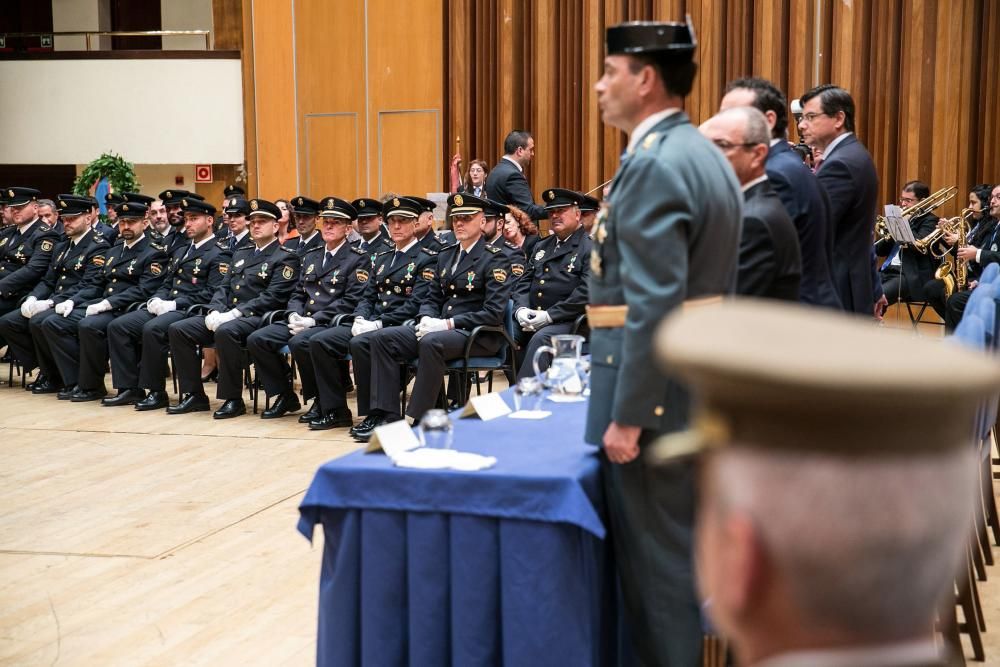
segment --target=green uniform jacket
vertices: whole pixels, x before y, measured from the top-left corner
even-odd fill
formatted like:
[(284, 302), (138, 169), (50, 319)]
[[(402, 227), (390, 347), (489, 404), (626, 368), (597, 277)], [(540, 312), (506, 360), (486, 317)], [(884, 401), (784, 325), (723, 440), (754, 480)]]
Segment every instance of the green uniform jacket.
[(611, 420), (657, 433), (678, 430), (686, 424), (688, 408), (686, 394), (659, 369), (654, 352), (654, 334), (661, 319), (686, 300), (734, 292), (742, 216), (742, 195), (736, 177), (722, 153), (691, 125), (687, 116), (680, 111), (661, 120), (638, 141), (622, 161), (612, 184), (608, 201), (595, 226), (588, 299), (592, 305), (628, 305), (626, 326), (591, 330), (592, 375), (586, 441), (599, 445)]

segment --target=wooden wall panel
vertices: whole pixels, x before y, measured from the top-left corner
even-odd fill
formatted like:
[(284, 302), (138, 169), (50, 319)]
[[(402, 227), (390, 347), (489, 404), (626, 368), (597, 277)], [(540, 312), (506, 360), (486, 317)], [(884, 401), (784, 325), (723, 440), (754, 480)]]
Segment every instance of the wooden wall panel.
[[(427, 190), (447, 187), (449, 158), (459, 149), (465, 169), (474, 157), (496, 165), (504, 136), (513, 128), (532, 130), (538, 151), (527, 175), (536, 197), (550, 184), (588, 191), (614, 175), (626, 139), (621, 132), (603, 125), (593, 87), (602, 72), (604, 28), (628, 20), (681, 20), (690, 13), (699, 37), (699, 77), (685, 108), (696, 124), (714, 114), (727, 80), (755, 74), (773, 80), (792, 100), (819, 83), (833, 82), (846, 87), (856, 99), (858, 135), (875, 158), (883, 201), (894, 201), (901, 183), (910, 178), (925, 178), (934, 189), (954, 184), (964, 191), (975, 182), (999, 180), (1000, 102), (1000, 4), (990, 0), (553, 0), (294, 0), (296, 66), (291, 68), (289, 36), (292, 0), (244, 0), (244, 26), (249, 4), (254, 8), (256, 30), (244, 32), (244, 44), (255, 43), (247, 80), (257, 83), (258, 118), (246, 131), (258, 131), (259, 160), (248, 145), (248, 171), (261, 164), (261, 183), (283, 195), (297, 163), (304, 188), (335, 181), (343, 196), (377, 195), (379, 172), (385, 189), (401, 189), (385, 179), (387, 173), (406, 184), (424, 183)], [(411, 159), (387, 167), (399, 147), (378, 145), (378, 119), (389, 111), (438, 109), (441, 123), (437, 160)], [(314, 127), (311, 114), (355, 112), (361, 124), (360, 183), (339, 183), (348, 177), (341, 129), (305, 140), (304, 124)], [(288, 101), (288, 82), (297, 78), (297, 113)], [(425, 142), (427, 118), (413, 113), (413, 124)], [(315, 174), (317, 168), (341, 174), (334, 180)], [(264, 98), (283, 104), (261, 109)], [(329, 150), (337, 156), (319, 167)]]
[(256, 179), (260, 196), (266, 199), (288, 198), (297, 194), (297, 153), (293, 51), (292, 0), (250, 0), (252, 13), (253, 47), (252, 53), (254, 74), (253, 85), (257, 132)]
[(351, 200), (367, 191), (362, 179), (363, 147), (362, 135), (364, 122), (357, 113), (350, 112), (310, 114), (303, 118), (302, 146), (300, 152), (303, 158), (302, 175), (302, 191), (317, 200), (332, 195)]
[(331, 195), (349, 199), (369, 195), (367, 185), (368, 145), (366, 116), (365, 35), (364, 29), (337, 29), (342, 26), (365, 26), (365, 0), (295, 0), (295, 44), (296, 66), (294, 74), (297, 105), (299, 181), (296, 187), (303, 193), (316, 199)]
[(378, 159), (379, 169), (375, 186), (371, 191), (381, 194), (390, 191), (400, 194), (413, 194), (422, 195), (427, 192), (438, 192), (443, 190), (442, 181), (434, 176), (439, 175), (442, 162), (442, 139), (441, 114), (436, 110), (416, 110), (383, 113), (379, 114), (377, 131)]

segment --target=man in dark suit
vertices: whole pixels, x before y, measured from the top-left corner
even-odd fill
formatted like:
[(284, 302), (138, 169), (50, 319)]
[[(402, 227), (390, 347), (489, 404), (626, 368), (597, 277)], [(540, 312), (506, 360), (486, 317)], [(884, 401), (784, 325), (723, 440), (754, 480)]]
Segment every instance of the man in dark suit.
[[(989, 263), (1000, 263), (1000, 223), (994, 226), (992, 234), (979, 236), (981, 247), (976, 247), (970, 244), (957, 249), (958, 260), (967, 262), (973, 276), (978, 275)], [(972, 291), (976, 287), (976, 283), (971, 283), (968, 289), (954, 293), (947, 299), (945, 322), (947, 331), (953, 331), (961, 320)], [(989, 201), (989, 215), (995, 220), (1000, 220), (1000, 185), (996, 185), (992, 190)]]
[(654, 334), (662, 318), (688, 301), (717, 298), (735, 290), (742, 201), (739, 185), (723, 155), (692, 126), (682, 107), (695, 82), (695, 34), (690, 24), (658, 23), (622, 24), (608, 29), (604, 73), (596, 88), (604, 122), (629, 134), (629, 143), (594, 229), (590, 271), (588, 321), (591, 328), (591, 391), (584, 439), (603, 448), (602, 467), (609, 517), (609, 533), (614, 546), (631, 647), (639, 665), (691, 666), (701, 663), (702, 624), (700, 604), (694, 590), (691, 559), (695, 498), (695, 469), (687, 464), (654, 469), (642, 454), (659, 436), (687, 427), (689, 406), (686, 390), (652, 363)]
[[(875, 243), (875, 251), (877, 256), (886, 258), (881, 267), (880, 279), (887, 306), (898, 302), (925, 301), (924, 286), (932, 280), (939, 263), (929, 252), (922, 253), (910, 245), (902, 247), (890, 237)], [(899, 197), (899, 206), (904, 209), (915, 205), (930, 194), (930, 188), (922, 182), (914, 180), (904, 184)], [(909, 223), (914, 237), (919, 240), (932, 233), (937, 226), (938, 217), (932, 213), (910, 218)]]
[(528, 131), (514, 130), (507, 135), (504, 142), (504, 155), (487, 177), (486, 184), (486, 198), (497, 202), (516, 206), (535, 220), (546, 218), (545, 208), (534, 202), (530, 188), (523, 174), (525, 168), (529, 165), (534, 153), (534, 139)]
[(755, 77), (734, 80), (728, 84), (719, 110), (740, 106), (753, 106), (764, 114), (771, 131), (771, 136), (765, 168), (769, 183), (780, 199), (795, 227), (799, 242), (802, 273), (799, 290), (800, 302), (841, 310), (842, 306), (832, 278), (832, 248), (828, 229), (827, 208), (822, 191), (814, 175), (787, 141), (788, 114), (786, 96), (772, 82)]
[(834, 282), (845, 310), (864, 315), (875, 315), (875, 308), (871, 247), (877, 204), (877, 173), (870, 154), (854, 134), (855, 104), (848, 91), (831, 84), (825, 84), (809, 90), (800, 98), (803, 109), (799, 129), (805, 143), (822, 151), (822, 161), (816, 172), (817, 179), (828, 195), (830, 232), (833, 240), (832, 266)]
[(793, 223), (770, 185), (765, 169), (770, 133), (766, 118), (754, 107), (729, 107), (705, 122), (700, 129), (727, 157), (741, 185), (745, 200), (739, 256), (739, 269), (736, 292), (741, 295), (798, 301), (801, 275), (801, 259), (798, 239)]

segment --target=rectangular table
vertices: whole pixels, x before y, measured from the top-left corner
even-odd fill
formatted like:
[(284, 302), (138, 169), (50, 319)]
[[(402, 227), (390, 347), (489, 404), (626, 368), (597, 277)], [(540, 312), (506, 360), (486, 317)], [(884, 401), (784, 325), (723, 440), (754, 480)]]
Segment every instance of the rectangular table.
[(325, 540), (320, 587), (317, 663), (323, 665), (600, 665), (613, 663), (616, 609), (610, 550), (604, 540), (603, 503), (597, 448), (582, 442), (586, 403), (558, 404), (545, 402), (553, 416), (536, 422), (503, 417), (487, 422), (453, 416), (456, 449), (497, 456), (498, 464), (490, 470), (471, 472), (432, 471), (395, 468), (384, 454), (351, 453), (320, 467), (300, 507), (299, 530), (309, 539), (317, 522), (323, 525)]

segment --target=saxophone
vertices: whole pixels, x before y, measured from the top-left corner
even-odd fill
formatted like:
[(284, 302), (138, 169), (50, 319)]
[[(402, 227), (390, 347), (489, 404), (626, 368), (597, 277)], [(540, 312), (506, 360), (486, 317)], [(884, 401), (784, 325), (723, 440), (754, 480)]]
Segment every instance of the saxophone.
[(969, 224), (973, 211), (967, 208), (963, 210), (958, 217), (941, 221), (943, 227), (954, 229), (957, 234), (957, 239), (954, 246), (943, 258), (941, 263), (935, 273), (935, 278), (942, 281), (944, 285), (944, 291), (946, 299), (957, 291), (964, 290), (967, 284), (968, 268), (968, 261), (958, 259), (958, 249), (967, 245), (967, 237), (969, 230)]

